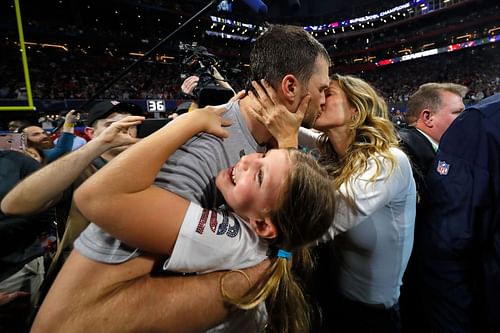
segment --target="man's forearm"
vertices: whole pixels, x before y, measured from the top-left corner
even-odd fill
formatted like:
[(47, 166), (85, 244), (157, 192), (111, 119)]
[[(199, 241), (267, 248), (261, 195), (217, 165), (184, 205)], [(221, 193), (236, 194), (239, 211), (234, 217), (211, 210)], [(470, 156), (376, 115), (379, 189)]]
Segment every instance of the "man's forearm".
[[(135, 295), (139, 306), (142, 310), (134, 312), (137, 319), (133, 324), (134, 332), (172, 332), (181, 333), (202, 332), (217, 325), (226, 320), (229, 313), (235, 309), (223, 301), (220, 290), (220, 278), (228, 272), (215, 272), (210, 274), (184, 277), (145, 277), (136, 284), (130, 285), (129, 289), (121, 294), (122, 300), (116, 302), (117, 306)], [(224, 279), (224, 288), (232, 296), (242, 295), (247, 292), (250, 286), (245, 277), (237, 273), (229, 273), (228, 277)], [(260, 266), (246, 270), (247, 274), (252, 276), (251, 281), (256, 282), (263, 271)], [(128, 329), (126, 324), (122, 332), (126, 332)]]
[(1, 203), (1, 209), (5, 214), (14, 215), (22, 215), (33, 214), (42, 211), (56, 202), (60, 197), (63, 191), (68, 188), (91, 162), (107, 149), (97, 141), (91, 141), (81, 148), (47, 165), (24, 180), (10, 191), (4, 198)]
[(220, 290), (220, 279), (224, 274), (228, 274), (224, 279), (224, 288), (229, 295), (237, 297), (247, 292), (251, 284), (257, 282), (269, 265), (268, 260), (254, 267), (242, 270), (248, 275), (250, 282), (241, 274), (221, 272), (183, 277), (150, 276), (154, 261), (152, 257), (140, 256), (122, 264), (112, 265), (95, 262), (73, 251), (56, 279), (39, 312), (32, 328), (32, 333), (55, 332), (67, 332), (80, 333), (92, 331), (96, 333), (169, 332), (181, 333), (200, 332), (215, 326), (226, 319), (231, 309), (223, 300)]

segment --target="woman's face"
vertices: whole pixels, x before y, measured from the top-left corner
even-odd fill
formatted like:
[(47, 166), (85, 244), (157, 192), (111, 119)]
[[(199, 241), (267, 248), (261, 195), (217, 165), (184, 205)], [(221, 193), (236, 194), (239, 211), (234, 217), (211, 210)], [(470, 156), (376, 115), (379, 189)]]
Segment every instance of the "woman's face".
[(258, 153), (250, 154), (241, 158), (235, 166), (221, 171), (216, 178), (216, 183), (217, 187), (221, 192), (227, 204), (240, 216), (249, 218), (260, 219), (264, 217), (268, 211), (275, 208), (285, 180), (291, 171), (291, 162), (287, 150), (270, 150), (266, 154)]
[(345, 93), (338, 85), (337, 81), (331, 81), (329, 88), (325, 91), (326, 99), (324, 108), (315, 121), (314, 128), (321, 131), (325, 131), (333, 128), (342, 127), (352, 122), (352, 117), (356, 114), (357, 110), (350, 104)]

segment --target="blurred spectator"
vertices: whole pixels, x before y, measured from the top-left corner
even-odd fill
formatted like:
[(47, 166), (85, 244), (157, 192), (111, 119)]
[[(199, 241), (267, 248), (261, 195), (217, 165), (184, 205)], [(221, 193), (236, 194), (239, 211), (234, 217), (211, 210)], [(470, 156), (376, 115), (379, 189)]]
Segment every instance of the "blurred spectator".
[(13, 120), (8, 123), (8, 130), (12, 132), (17, 132), (19, 128), (23, 128), (28, 126), (29, 124), (29, 122), (24, 120)]
[(47, 132), (38, 126), (28, 126), (19, 129), (26, 134), (26, 153), (39, 162), (45, 164), (49, 163), (66, 153), (71, 151), (75, 135), (74, 134), (74, 128), (77, 118), (76, 111), (73, 110), (68, 112), (63, 125), (62, 134), (56, 146), (54, 144)]

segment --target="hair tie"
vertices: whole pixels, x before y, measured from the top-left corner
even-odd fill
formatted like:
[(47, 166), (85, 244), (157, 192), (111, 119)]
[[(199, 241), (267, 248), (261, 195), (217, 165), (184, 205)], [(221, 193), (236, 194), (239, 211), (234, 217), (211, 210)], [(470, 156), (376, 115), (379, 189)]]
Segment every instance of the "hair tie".
[(292, 255), (291, 252), (286, 251), (282, 249), (279, 249), (277, 255), (277, 257), (287, 259), (287, 260), (291, 259)]

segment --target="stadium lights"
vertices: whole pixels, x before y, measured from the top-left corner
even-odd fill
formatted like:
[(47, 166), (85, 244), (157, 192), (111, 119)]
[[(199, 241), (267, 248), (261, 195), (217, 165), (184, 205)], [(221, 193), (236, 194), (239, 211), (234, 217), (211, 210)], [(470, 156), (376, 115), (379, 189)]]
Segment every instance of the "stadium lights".
[(455, 38), (458, 39), (466, 38), (468, 39), (472, 37), (472, 35), (470, 34), (464, 34), (466, 35), (462, 35)]
[(62, 49), (67, 52), (68, 52), (68, 48), (65, 46), (56, 44), (42, 43), (29, 42), (25, 42), (24, 44), (29, 45), (41, 46), (42, 48), (46, 47), (53, 48), (58, 48)]

